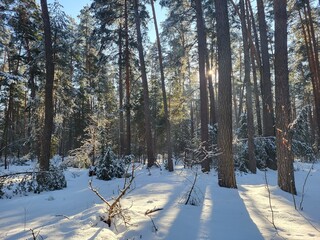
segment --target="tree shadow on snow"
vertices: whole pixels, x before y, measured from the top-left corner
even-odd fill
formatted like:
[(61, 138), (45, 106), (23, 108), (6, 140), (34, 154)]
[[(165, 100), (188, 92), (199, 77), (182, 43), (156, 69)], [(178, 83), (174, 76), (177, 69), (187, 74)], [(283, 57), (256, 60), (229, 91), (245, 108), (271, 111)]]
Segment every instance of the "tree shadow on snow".
[(171, 225), (167, 235), (163, 239), (169, 240), (178, 239), (193, 240), (208, 239), (239, 240), (256, 239), (254, 240), (264, 239), (261, 233), (251, 218), (242, 199), (241, 198), (237, 189), (228, 189), (218, 187), (211, 175), (207, 176), (203, 175), (203, 180), (210, 184), (200, 184), (200, 186), (207, 186), (203, 189), (204, 199), (200, 206), (188, 206), (184, 205), (178, 206), (179, 211)]

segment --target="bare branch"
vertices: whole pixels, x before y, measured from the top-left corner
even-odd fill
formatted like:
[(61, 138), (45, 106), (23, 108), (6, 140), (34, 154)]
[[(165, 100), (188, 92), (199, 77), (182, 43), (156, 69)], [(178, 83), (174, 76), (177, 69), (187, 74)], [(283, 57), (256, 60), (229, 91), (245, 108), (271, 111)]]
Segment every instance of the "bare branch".
[(92, 184), (92, 180), (90, 180), (89, 183), (89, 189), (93, 191), (104, 203), (106, 203), (110, 210), (111, 205), (110, 204), (95, 188), (93, 188)]
[(151, 210), (149, 209), (145, 212), (145, 216), (146, 215), (159, 211), (163, 210), (163, 208), (156, 208), (152, 209)]
[(197, 178), (197, 173), (196, 171), (193, 183), (188, 195), (187, 199), (185, 203), (186, 206), (188, 204), (192, 194), (193, 190), (194, 189)]

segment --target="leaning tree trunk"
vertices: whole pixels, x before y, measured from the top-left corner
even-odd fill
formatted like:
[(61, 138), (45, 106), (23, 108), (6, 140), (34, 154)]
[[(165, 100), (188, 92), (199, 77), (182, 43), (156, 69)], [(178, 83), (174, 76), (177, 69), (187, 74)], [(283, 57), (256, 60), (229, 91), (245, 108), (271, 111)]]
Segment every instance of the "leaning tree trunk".
[(275, 76), (276, 110), (276, 152), (278, 172), (278, 184), (281, 189), (292, 194), (296, 194), (293, 163), (293, 155), (291, 150), (292, 140), (292, 135), (289, 128), (290, 120), (290, 110), (289, 83), (287, 41), (287, 23), (286, 0), (274, 0), (275, 20)]
[(218, 158), (218, 182), (220, 187), (237, 188), (234, 170), (232, 147), (232, 100), (231, 77), (232, 68), (231, 57), (230, 37), (228, 15), (227, 1), (223, 0), (215, 0), (217, 27), (218, 60), (219, 68), (218, 72), (219, 76), (218, 105), (218, 148), (220, 149), (221, 153)]
[(159, 34), (155, 9), (153, 0), (151, 2), (151, 4), (152, 10), (156, 35), (157, 44), (159, 61), (161, 84), (163, 100), (164, 110), (164, 115), (166, 126), (167, 147), (168, 161), (168, 169), (170, 172), (174, 171), (172, 156), (172, 152), (171, 131), (171, 127), (169, 114), (167, 101), (166, 90), (164, 72), (164, 70), (162, 58), (162, 52)]
[(41, 171), (49, 171), (49, 162), (51, 155), (51, 139), (53, 128), (53, 95), (54, 73), (53, 53), (52, 46), (51, 33), (50, 22), (47, 4), (47, 0), (41, 0), (42, 15), (44, 26), (45, 51), (46, 61), (46, 73), (45, 96), (45, 115), (44, 126), (42, 136), (41, 150), (40, 154), (39, 165)]
[(140, 22), (139, 9), (138, 11), (139, 4), (139, 0), (134, 0), (135, 20), (136, 22), (137, 40), (139, 55), (141, 74), (143, 89), (144, 110), (145, 126), (145, 139), (147, 147), (147, 149), (148, 167), (152, 167), (155, 163), (155, 156), (153, 146), (153, 139), (151, 129), (151, 118), (150, 109), (149, 98), (148, 83), (147, 79), (145, 63), (143, 50), (142, 39)]

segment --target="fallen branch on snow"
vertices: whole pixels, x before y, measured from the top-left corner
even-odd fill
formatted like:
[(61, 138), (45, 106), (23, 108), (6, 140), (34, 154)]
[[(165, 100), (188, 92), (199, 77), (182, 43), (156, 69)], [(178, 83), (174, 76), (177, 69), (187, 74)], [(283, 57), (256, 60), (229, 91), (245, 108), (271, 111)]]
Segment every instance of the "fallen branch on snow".
[(134, 174), (132, 173), (130, 180), (127, 185), (124, 186), (122, 190), (120, 190), (120, 194), (116, 197), (112, 203), (111, 203), (102, 196), (97, 189), (95, 189), (92, 185), (92, 180), (89, 181), (89, 189), (93, 191), (107, 206), (108, 208), (108, 215), (107, 219), (101, 218), (103, 222), (105, 222), (110, 228), (111, 226), (112, 220), (117, 216), (121, 216), (124, 221), (126, 224), (126, 217), (124, 216), (122, 211), (123, 211), (121, 206), (120, 203), (121, 198), (125, 195), (127, 191), (130, 187), (134, 179)]

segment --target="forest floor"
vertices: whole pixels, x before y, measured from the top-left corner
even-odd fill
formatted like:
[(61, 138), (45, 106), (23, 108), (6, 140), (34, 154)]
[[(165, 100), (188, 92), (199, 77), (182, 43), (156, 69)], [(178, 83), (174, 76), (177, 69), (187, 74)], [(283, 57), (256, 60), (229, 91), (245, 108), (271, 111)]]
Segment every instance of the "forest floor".
[[(311, 164), (295, 162), (295, 178), (298, 195), (294, 197), (290, 194), (281, 191), (277, 186), (277, 172), (270, 170), (266, 172), (260, 170), (255, 174), (236, 173), (238, 189), (232, 189), (220, 188), (217, 183), (217, 174), (213, 171), (208, 174), (204, 174), (195, 169), (185, 169), (181, 166), (177, 166), (173, 174), (159, 168), (147, 169), (143, 166), (138, 166), (135, 172), (135, 178), (131, 187), (120, 202), (129, 223), (126, 227), (121, 219), (117, 219), (116, 224), (109, 228), (100, 218), (106, 214), (107, 206), (88, 188), (90, 179), (93, 185), (105, 199), (112, 201), (113, 197), (117, 196), (124, 185), (124, 179), (115, 179), (111, 181), (103, 181), (88, 176), (88, 170), (69, 168), (65, 171), (68, 187), (62, 190), (35, 194), (31, 193), (27, 196), (14, 196), (10, 199), (0, 199), (0, 239), (97, 239), (112, 240), (117, 239), (144, 240), (191, 240), (202, 239), (217, 240), (296, 239), (300, 240), (313, 239), (320, 239), (320, 164)], [(18, 171), (31, 171), (34, 167), (34, 161), (24, 166), (10, 166), (9, 172), (0, 167), (0, 175)], [(185, 205), (196, 174), (197, 178), (191, 197), (193, 205)], [(146, 216), (144, 212), (158, 208), (164, 208)], [(303, 190), (304, 182), (310, 170), (309, 176)], [(267, 187), (265, 175), (269, 183)], [(295, 210), (294, 201), (297, 206)]]

